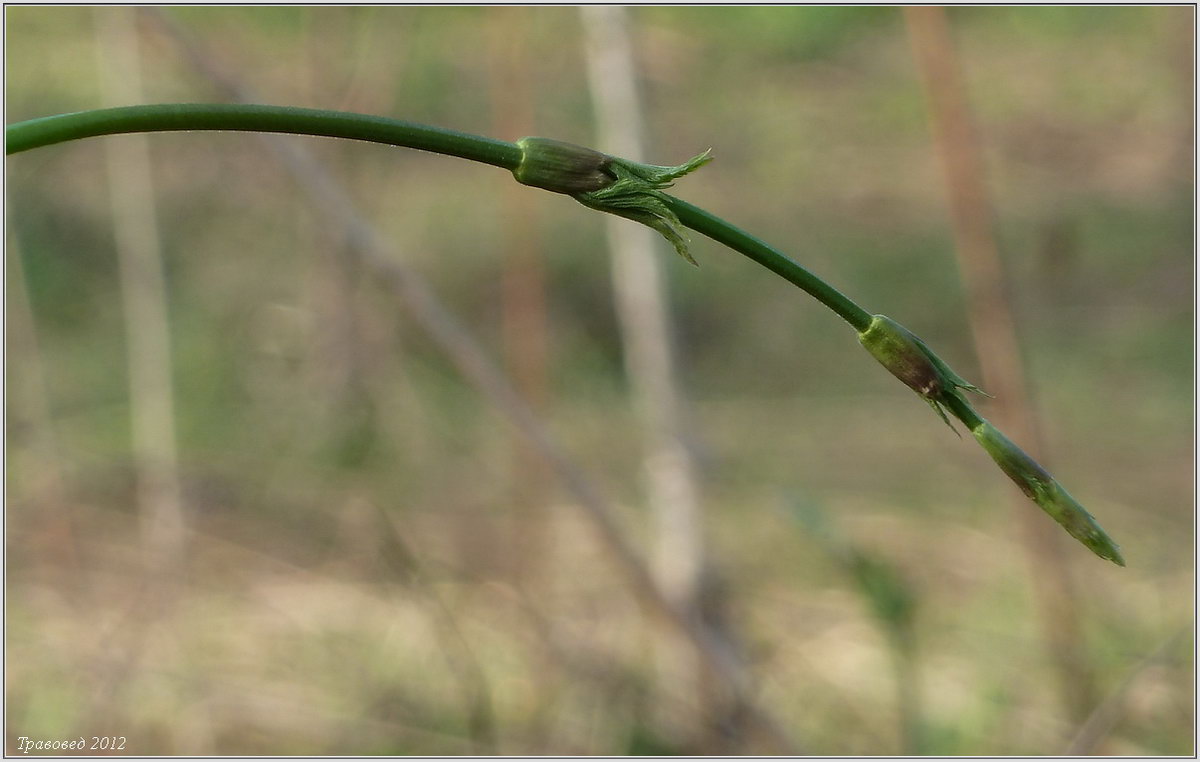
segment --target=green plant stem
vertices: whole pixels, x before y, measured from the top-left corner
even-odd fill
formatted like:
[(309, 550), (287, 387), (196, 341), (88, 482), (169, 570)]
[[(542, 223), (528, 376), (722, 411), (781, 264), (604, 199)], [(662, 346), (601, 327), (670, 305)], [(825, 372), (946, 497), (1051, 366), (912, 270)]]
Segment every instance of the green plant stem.
[[(768, 244), (708, 212), (661, 192), (662, 184), (703, 163), (706, 153), (687, 165), (672, 168), (636, 165), (583, 148), (533, 138), (544, 154), (553, 143), (552, 181), (565, 169), (577, 169), (581, 161), (595, 172), (568, 173), (568, 177), (597, 180), (596, 172), (611, 174), (613, 183), (588, 194), (557, 186), (543, 178), (531, 184), (517, 172), (526, 158), (526, 149), (521, 145), (435, 127), (374, 116), (303, 108), (236, 104), (167, 104), (124, 107), (59, 115), (17, 123), (6, 128), (6, 155), (85, 137), (137, 132), (201, 130), (225, 130), (284, 133), (354, 139), (418, 149), (462, 158), (511, 170), (518, 181), (571, 195), (585, 205), (636, 219), (671, 237), (673, 216), (683, 225), (754, 260), (810, 294), (854, 327), (862, 341), (876, 322), (891, 324), (884, 316), (872, 316), (846, 296)], [(978, 415), (957, 389), (973, 389), (903, 327), (894, 325), (893, 334), (902, 338), (872, 353), (909, 386), (914, 386), (907, 363), (917, 360), (938, 384), (912, 387), (944, 417), (938, 405), (943, 405), (971, 431), (993, 458), (1029, 497), (1096, 554), (1123, 565), (1118, 549), (1089, 514), (1038, 465)], [(623, 183), (635, 187), (618, 203), (598, 204), (595, 197)], [(632, 166), (643, 171), (669, 170), (676, 173), (621, 178), (609, 165)], [(646, 195), (658, 206), (646, 207)]]
[[(522, 149), (514, 143), (377, 116), (291, 107), (239, 104), (160, 104), (122, 107), (64, 114), (17, 123), (6, 128), (6, 155), (87, 137), (139, 132), (207, 130), (269, 132), (354, 139), (435, 152), (514, 170), (521, 164)], [(684, 225), (756, 261), (812, 295), (860, 331), (867, 329), (871, 315), (830, 285), (766, 243), (731, 224), (695, 206), (674, 197), (666, 196), (668, 204)]]
[(938, 400), (970, 430), (973, 430), (985, 421), (959, 394), (947, 394)]
[(160, 104), (121, 107), (56, 115), (17, 123), (6, 128), (6, 155), (35, 148), (87, 137), (139, 132), (205, 130), (286, 133), (352, 139), (418, 149), (462, 158), (512, 170), (520, 164), (522, 152), (515, 144), (440, 128), (382, 117), (324, 110), (263, 105), (231, 104)]
[(865, 331), (870, 324), (873, 316), (839, 291), (794, 261), (759, 239), (702, 209), (672, 196), (667, 196), (668, 205), (685, 226), (733, 249), (771, 270), (805, 291), (839, 315), (858, 331)]

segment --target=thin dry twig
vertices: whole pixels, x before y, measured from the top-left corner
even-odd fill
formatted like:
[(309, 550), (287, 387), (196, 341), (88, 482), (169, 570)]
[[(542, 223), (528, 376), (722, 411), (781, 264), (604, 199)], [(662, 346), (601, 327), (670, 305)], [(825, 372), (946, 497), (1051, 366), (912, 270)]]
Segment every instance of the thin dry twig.
[(1070, 757), (1094, 754), (1097, 747), (1111, 731), (1120, 719), (1126, 698), (1139, 677), (1150, 667), (1165, 657), (1175, 645), (1191, 631), (1192, 626), (1188, 625), (1171, 635), (1159, 646), (1131, 667), (1123, 679), (1102, 702), (1095, 707), (1082, 724), (1063, 754)]
[(373, 503), (378, 521), (383, 527), (380, 557), (393, 569), (392, 579), (407, 577), (416, 581), (433, 625), (438, 633), (437, 641), (458, 684), (468, 707), (468, 730), (477, 754), (495, 755), (499, 753), (494, 707), (491, 698), (491, 688), (485, 671), (460, 626), (452, 610), (427, 574), (416, 555), (405, 540), (394, 515), (377, 503)]
[[(355, 208), (348, 195), (311, 154), (292, 140), (261, 136), (314, 201), (314, 207), (346, 232), (347, 255), (357, 257), (397, 294), (399, 303), (413, 320), (429, 334), (465, 378), (549, 465), (576, 499), (573, 504), (581, 510), (643, 606), (681, 634), (693, 646), (709, 668), (721, 677), (722, 687), (738, 699), (765, 747), (777, 753), (795, 753), (797, 746), (776, 719), (750, 698), (750, 685), (745, 673), (710, 632), (690, 619), (668, 600), (617, 522), (613, 508), (588, 476), (572, 461), (456, 317), (452, 315), (422, 277), (401, 262), (394, 247), (379, 234)], [(159, 13), (152, 16), (175, 39), (188, 59), (198, 70), (244, 101), (250, 93), (230, 77), (222, 73), (187, 35)]]

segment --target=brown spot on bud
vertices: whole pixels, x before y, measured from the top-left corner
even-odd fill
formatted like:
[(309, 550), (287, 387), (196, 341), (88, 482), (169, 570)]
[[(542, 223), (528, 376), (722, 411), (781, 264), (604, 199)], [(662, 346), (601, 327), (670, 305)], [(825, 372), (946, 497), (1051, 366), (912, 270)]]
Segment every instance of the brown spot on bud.
[(860, 343), (892, 374), (924, 398), (930, 400), (937, 400), (944, 390), (939, 370), (913, 335), (899, 324), (883, 315), (875, 315), (867, 330), (859, 334)]

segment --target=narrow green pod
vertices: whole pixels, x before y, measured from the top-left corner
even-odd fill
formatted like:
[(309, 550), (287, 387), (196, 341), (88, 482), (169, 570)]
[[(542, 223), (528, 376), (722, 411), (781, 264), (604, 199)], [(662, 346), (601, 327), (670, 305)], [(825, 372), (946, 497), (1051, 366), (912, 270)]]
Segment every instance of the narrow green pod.
[(1073, 536), (1097, 555), (1121, 566), (1126, 565), (1118, 547), (1089, 512), (1084, 509), (1047, 471), (986, 420), (972, 430), (973, 435), (998, 465), (1017, 485), (1025, 495), (1031, 499)]

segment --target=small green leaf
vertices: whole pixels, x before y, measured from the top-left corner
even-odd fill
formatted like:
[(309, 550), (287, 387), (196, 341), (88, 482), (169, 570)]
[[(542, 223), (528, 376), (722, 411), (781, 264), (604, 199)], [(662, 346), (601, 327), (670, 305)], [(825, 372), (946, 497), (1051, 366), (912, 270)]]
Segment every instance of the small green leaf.
[(682, 223), (667, 204), (663, 190), (672, 186), (673, 181), (712, 161), (711, 151), (706, 151), (681, 165), (669, 166), (648, 165), (614, 157), (609, 168), (616, 178), (615, 182), (605, 188), (574, 196), (578, 201), (588, 207), (627, 218), (648, 226), (664, 236), (680, 256), (693, 265), (698, 265), (688, 250), (688, 242)]
[(645, 164), (607, 155), (592, 149), (546, 138), (527, 137), (516, 141), (522, 152), (521, 162), (513, 172), (515, 178), (523, 184), (569, 195), (587, 207), (633, 220), (654, 229), (670, 242), (677, 253), (693, 265), (697, 264), (690, 253), (683, 225), (667, 203), (663, 190), (672, 186), (673, 181), (712, 161), (711, 151), (707, 151), (676, 167)]

